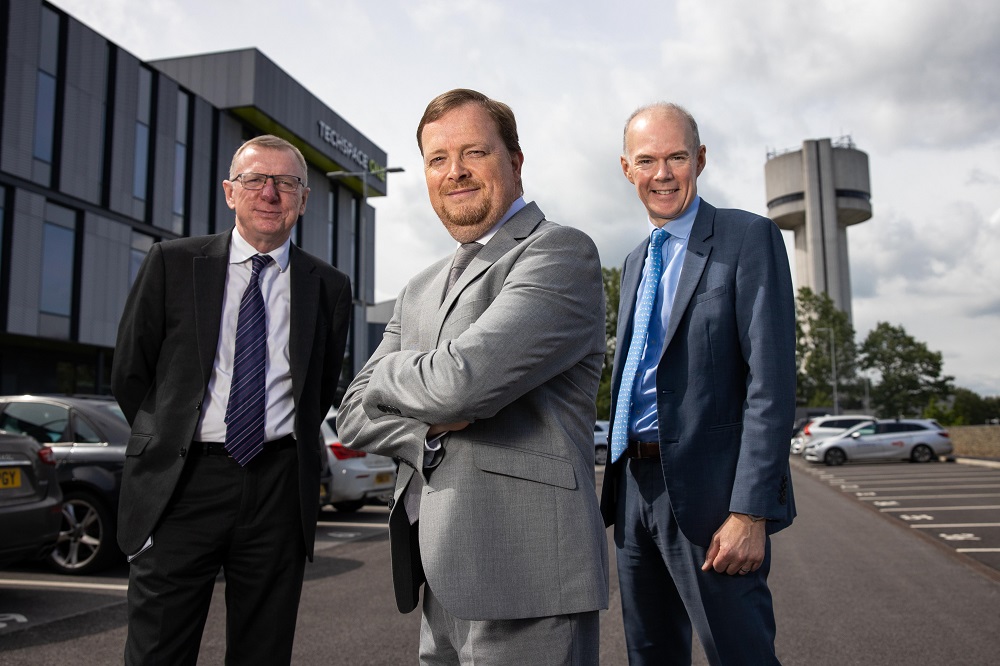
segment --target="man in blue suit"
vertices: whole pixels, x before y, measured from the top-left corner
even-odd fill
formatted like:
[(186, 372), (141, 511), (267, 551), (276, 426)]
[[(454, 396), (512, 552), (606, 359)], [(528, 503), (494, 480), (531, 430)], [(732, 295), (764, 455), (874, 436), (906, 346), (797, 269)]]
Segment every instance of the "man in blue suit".
[(613, 525), (629, 664), (690, 664), (693, 625), (712, 664), (777, 664), (774, 650), (775, 622), (767, 578), (770, 562), (769, 535), (789, 525), (795, 515), (788, 461), (788, 445), (795, 405), (794, 302), (788, 261), (779, 229), (768, 219), (745, 211), (715, 208), (698, 197), (696, 180), (706, 166), (706, 147), (701, 145), (697, 125), (689, 113), (677, 105), (660, 103), (638, 109), (625, 124), (622, 168), (648, 212), (646, 239), (627, 257), (623, 269), (612, 390), (611, 454), (605, 476), (601, 505), (606, 525)]

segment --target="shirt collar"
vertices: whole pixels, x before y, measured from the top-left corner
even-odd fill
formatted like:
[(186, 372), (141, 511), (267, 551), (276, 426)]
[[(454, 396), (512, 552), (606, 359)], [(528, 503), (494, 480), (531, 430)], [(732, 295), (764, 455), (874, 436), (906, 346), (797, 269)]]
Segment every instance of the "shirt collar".
[[(247, 241), (240, 234), (238, 228), (234, 228), (230, 248), (229, 263), (234, 264), (240, 264), (257, 254), (261, 254)], [(290, 247), (290, 237), (279, 247), (266, 254), (270, 255), (274, 260), (280, 272), (284, 272), (287, 268), (289, 263)]]
[(485, 245), (507, 221), (523, 208), (527, 205), (522, 196), (517, 198), (511, 205), (503, 217), (492, 227), (479, 238), (475, 242)]
[[(680, 240), (687, 240), (690, 236), (693, 225), (699, 209), (701, 198), (697, 197), (683, 214), (680, 216), (666, 223), (662, 228), (670, 234), (671, 236)], [(650, 236), (656, 227), (650, 220), (648, 223)]]

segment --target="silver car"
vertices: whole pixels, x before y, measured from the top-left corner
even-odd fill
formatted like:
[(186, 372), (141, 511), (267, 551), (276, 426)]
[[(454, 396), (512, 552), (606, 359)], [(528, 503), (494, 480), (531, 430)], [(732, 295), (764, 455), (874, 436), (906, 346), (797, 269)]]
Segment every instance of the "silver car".
[(874, 421), (875, 417), (867, 415), (845, 415), (833, 416), (827, 415), (811, 419), (791, 441), (791, 454), (801, 454), (808, 445), (831, 436), (842, 433), (864, 422)]
[(952, 453), (953, 447), (948, 433), (937, 421), (922, 419), (874, 420), (861, 424), (843, 433), (809, 444), (803, 452), (803, 458), (808, 461), (830, 465), (840, 465), (849, 461), (905, 460), (915, 462), (927, 462)]
[(323, 474), (320, 492), (320, 506), (331, 505), (338, 511), (348, 513), (358, 511), (368, 500), (388, 501), (392, 496), (396, 479), (396, 465), (392, 458), (349, 449), (343, 446), (335, 430), (337, 412), (333, 408), (320, 426), (327, 456), (328, 471)]
[(606, 464), (608, 451), (609, 431), (609, 421), (605, 420), (599, 420), (595, 422), (594, 431), (595, 459), (595, 464), (600, 465)]

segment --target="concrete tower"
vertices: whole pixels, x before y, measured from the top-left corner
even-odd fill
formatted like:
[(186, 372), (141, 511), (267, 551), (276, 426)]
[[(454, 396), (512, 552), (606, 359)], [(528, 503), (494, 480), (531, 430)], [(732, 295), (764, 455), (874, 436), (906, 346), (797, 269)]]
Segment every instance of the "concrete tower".
[(851, 294), (846, 227), (869, 219), (872, 215), (868, 157), (866, 153), (856, 150), (849, 136), (832, 143), (830, 139), (804, 140), (801, 150), (769, 155), (764, 169), (769, 216), (781, 229), (794, 231), (796, 278), (798, 287), (808, 286), (815, 292), (828, 294), (836, 306), (852, 317)]

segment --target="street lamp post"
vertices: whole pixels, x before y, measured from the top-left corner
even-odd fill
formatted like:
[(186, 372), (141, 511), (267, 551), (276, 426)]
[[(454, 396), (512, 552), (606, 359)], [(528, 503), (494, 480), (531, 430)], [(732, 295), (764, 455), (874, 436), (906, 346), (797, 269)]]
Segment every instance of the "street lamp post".
[(835, 333), (833, 327), (822, 327), (816, 329), (817, 332), (822, 331), (827, 331), (830, 335), (830, 349), (832, 372), (833, 406), (834, 415), (839, 415), (838, 382), (837, 373), (836, 358)]
[[(354, 322), (367, 321), (367, 308), (369, 304), (367, 298), (367, 245), (365, 210), (368, 193), (368, 181), (369, 175), (377, 176), (388, 173), (397, 173), (405, 171), (402, 167), (383, 167), (372, 170), (327, 172), (326, 175), (331, 181), (357, 177), (361, 178), (362, 188), (358, 219), (359, 223), (358, 242), (361, 251), (356, 253), (357, 261), (355, 280), (358, 296), (354, 303), (356, 308)], [(358, 333), (352, 336), (351, 353), (354, 373), (359, 372), (368, 355), (367, 335), (364, 335), (364, 341), (365, 353), (358, 353), (358, 336), (363, 334), (364, 329), (355, 329)]]

